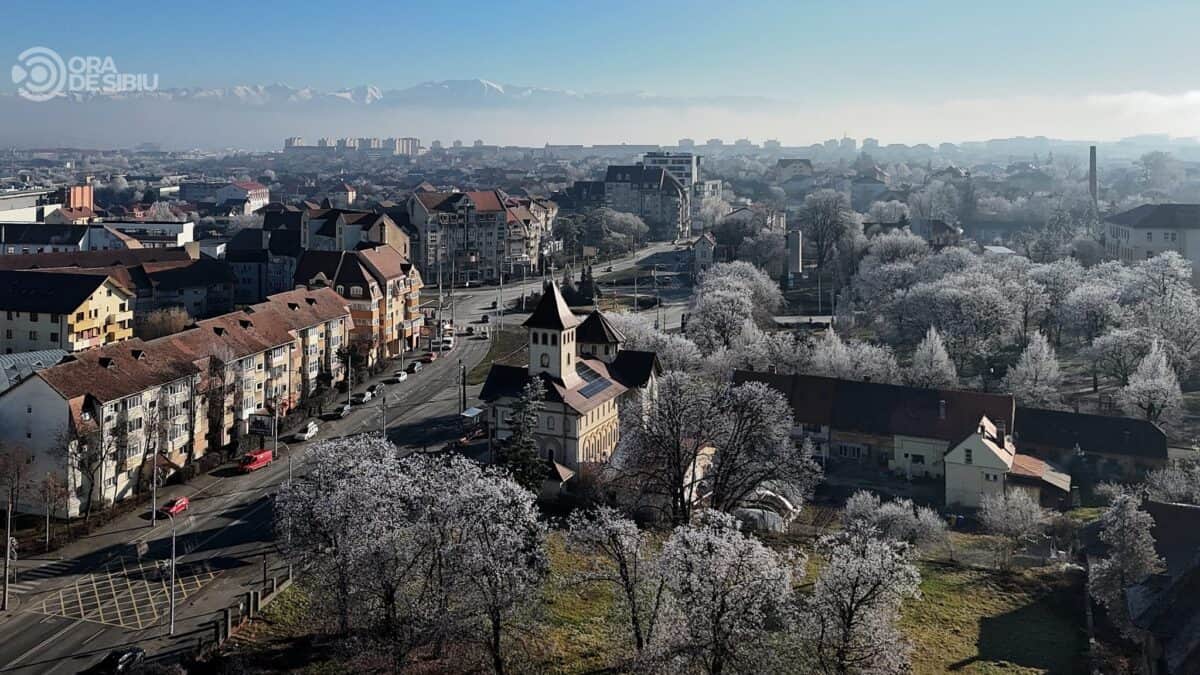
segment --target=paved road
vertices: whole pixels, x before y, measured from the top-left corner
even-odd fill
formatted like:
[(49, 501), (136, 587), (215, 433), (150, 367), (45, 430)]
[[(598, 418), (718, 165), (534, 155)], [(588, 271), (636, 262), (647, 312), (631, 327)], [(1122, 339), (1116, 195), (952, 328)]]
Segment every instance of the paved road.
[[(176, 633), (168, 635), (170, 587), (164, 564), (170, 557), (171, 523), (163, 519), (151, 530), (147, 514), (130, 514), (58, 552), (59, 557), (19, 561), (17, 582), (11, 589), (14, 610), (0, 616), (0, 673), (73, 673), (89, 667), (117, 646), (139, 644), (155, 659), (192, 647), (198, 637), (213, 635), (212, 621), (250, 587), (259, 587), (265, 563), (271, 576), (281, 574), (287, 565), (278, 558), (274, 538), (271, 496), (292, 472), (302, 474), (307, 443), (287, 443), (275, 464), (245, 476), (225, 466), (186, 485), (160, 489), (159, 502), (184, 494), (191, 498), (192, 509), (176, 520)], [(378, 399), (353, 409), (344, 419), (322, 423), (316, 440), (378, 430), (386, 417), (387, 437), (399, 446), (411, 448), (435, 447), (458, 435), (460, 361), (468, 371), (487, 354), (488, 341), (460, 335), (455, 349), (400, 384), (386, 387), (386, 410)], [(454, 291), (454, 311), (460, 324), (478, 319), (501, 293), (498, 287)], [(540, 278), (504, 286), (504, 299), (539, 288)], [(647, 254), (645, 250), (637, 256), (612, 262), (615, 271), (626, 269)], [(476, 402), (478, 386), (467, 391), (467, 406)], [(510, 326), (523, 320), (524, 315), (502, 317)], [(657, 245), (648, 252), (672, 250), (671, 245)], [(139, 557), (139, 544), (146, 546)]]

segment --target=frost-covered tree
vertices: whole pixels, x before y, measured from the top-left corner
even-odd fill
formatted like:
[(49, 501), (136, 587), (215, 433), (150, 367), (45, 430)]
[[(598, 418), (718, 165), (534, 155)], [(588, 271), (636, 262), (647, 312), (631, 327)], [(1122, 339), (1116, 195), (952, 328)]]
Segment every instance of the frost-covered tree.
[(638, 314), (626, 312), (612, 312), (605, 316), (626, 338), (623, 347), (627, 349), (655, 352), (660, 363), (665, 370), (694, 370), (700, 366), (702, 355), (698, 347), (684, 336), (672, 333), (667, 333), (655, 327), (647, 314)]
[(591, 512), (575, 511), (568, 519), (567, 545), (587, 561), (587, 567), (579, 573), (580, 581), (606, 584), (615, 589), (628, 619), (636, 650), (640, 653), (658, 637), (655, 631), (659, 616), (664, 609), (666, 584), (658, 569), (658, 560), (652, 538), (632, 521), (623, 517), (614, 508), (600, 507)]
[(1073, 259), (1067, 258), (1049, 263), (1036, 265), (1029, 271), (1030, 278), (1040, 284), (1046, 293), (1046, 310), (1043, 322), (1043, 331), (1055, 344), (1059, 343), (1063, 326), (1066, 324), (1066, 314), (1064, 309), (1068, 296), (1083, 280), (1085, 273), (1081, 265)]
[(1116, 328), (1095, 339), (1086, 354), (1087, 358), (1094, 363), (1097, 371), (1101, 374), (1114, 380), (1122, 386), (1127, 385), (1131, 376), (1148, 353), (1156, 338), (1153, 332), (1143, 328)]
[(810, 363), (810, 370), (812, 374), (835, 378), (884, 383), (895, 383), (900, 381), (900, 371), (894, 356), (889, 347), (873, 345), (857, 340), (844, 341), (834, 331), (829, 330), (814, 343)]
[(982, 358), (1008, 342), (1015, 332), (1017, 317), (999, 281), (978, 269), (947, 275), (937, 281), (918, 283), (903, 298), (887, 307), (884, 312), (899, 341), (914, 344), (924, 336), (929, 326), (935, 327), (942, 338), (948, 351), (960, 369), (970, 359)]
[(1004, 385), (1007, 391), (1011, 392), (1021, 405), (1039, 408), (1056, 408), (1062, 403), (1059, 391), (1062, 381), (1062, 376), (1054, 349), (1046, 338), (1039, 332), (1035, 332), (1014, 366), (1009, 369), (1004, 381)]
[(899, 499), (883, 502), (874, 494), (860, 489), (850, 497), (843, 512), (843, 525), (846, 530), (864, 530), (891, 541), (907, 543), (910, 547), (923, 547), (942, 541), (945, 536), (945, 523), (937, 513), (928, 507), (916, 507), (910, 499)]
[(707, 493), (710, 505), (729, 512), (759, 488), (769, 489), (800, 505), (820, 474), (809, 453), (790, 441), (792, 422), (790, 407), (779, 393), (757, 382), (733, 387), (726, 382), (673, 371), (660, 378), (657, 397), (650, 403), (647, 413), (633, 420), (624, 431), (609, 473), (626, 492), (640, 499), (639, 506), (660, 511), (671, 523), (688, 523), (700, 496)]
[(1007, 568), (1014, 550), (1019, 546), (1028, 544), (1039, 537), (1047, 522), (1047, 513), (1024, 489), (1015, 489), (1004, 493), (984, 496), (978, 516), (986, 532), (997, 536), (998, 543), (996, 550), (998, 564), (1003, 568)]
[(705, 291), (694, 303), (686, 328), (686, 334), (704, 354), (710, 354), (720, 349), (739, 348), (743, 346), (743, 334), (754, 334), (755, 325), (753, 320), (754, 308), (748, 295), (741, 291), (726, 288)]
[(547, 466), (544, 458), (540, 456), (536, 436), (539, 419), (546, 393), (544, 385), (539, 377), (533, 377), (523, 386), (521, 394), (513, 404), (511, 416), (511, 435), (500, 444), (497, 463), (511, 474), (516, 482), (535, 494), (539, 493), (547, 472)]
[(770, 370), (781, 373), (794, 374), (806, 372), (810, 362), (812, 346), (806, 339), (789, 332), (777, 331), (762, 333), (759, 338), (748, 344), (737, 353), (736, 363), (740, 367), (762, 372)]
[(776, 552), (740, 531), (738, 522), (730, 515), (713, 511), (701, 513), (698, 524), (678, 526), (663, 546), (660, 559), (661, 574), (673, 598), (673, 611), (663, 618), (661, 629), (669, 646), (666, 655), (669, 669), (684, 672), (701, 672), (713, 675), (735, 672), (774, 672), (781, 666), (776, 661), (778, 650), (766, 646), (773, 626), (780, 624), (790, 608), (794, 582), (803, 575), (805, 557), (792, 551)]
[(309, 450), (311, 469), (305, 477), (285, 484), (276, 499), (276, 526), (291, 558), (304, 565), (314, 598), (334, 611), (341, 633), (388, 655), (398, 669), (417, 647), (431, 647), (435, 653), (449, 640), (477, 640), (486, 645), (495, 671), (504, 672), (506, 635), (536, 599), (549, 567), (544, 549), (545, 529), (539, 520), (534, 496), (496, 469), (484, 468), (462, 456), (432, 457), (418, 454), (399, 458), (394, 446), (380, 437), (359, 436), (322, 442)]
[(1180, 460), (1147, 472), (1144, 483), (1146, 495), (1152, 500), (1162, 502), (1200, 505), (1200, 462)]
[(1156, 340), (1131, 377), (1128, 384), (1120, 391), (1119, 399), (1122, 406), (1128, 414), (1141, 417), (1152, 422), (1169, 421), (1182, 408), (1182, 393), (1175, 372), (1171, 367), (1165, 352)]
[(715, 228), (717, 224), (729, 214), (732, 210), (729, 203), (719, 197), (706, 197), (702, 202), (698, 214), (699, 220), (705, 230), (711, 230)]
[(1102, 282), (1087, 281), (1081, 284), (1071, 291), (1066, 297), (1062, 308), (1063, 314), (1061, 318), (1074, 333), (1083, 339), (1086, 345), (1090, 345), (1096, 337), (1100, 336), (1111, 326), (1119, 322), (1120, 316), (1120, 309), (1117, 303), (1119, 295), (1118, 289)]
[(1128, 282), (1123, 291), (1125, 302), (1132, 302), (1155, 298), (1164, 298), (1180, 293), (1191, 292), (1192, 263), (1176, 251), (1166, 251), (1151, 258), (1141, 261), (1134, 265), (1127, 278)]
[(897, 626), (902, 602), (919, 596), (920, 575), (916, 567), (908, 561), (905, 545), (876, 538), (865, 532), (851, 532), (847, 536), (826, 538), (822, 543), (823, 557), (829, 561), (818, 577), (811, 596), (802, 606), (796, 632), (807, 660), (807, 671), (836, 675), (855, 673), (884, 675), (906, 671), (911, 647)]
[(945, 348), (943, 341), (935, 328), (930, 326), (925, 336), (914, 351), (911, 363), (905, 374), (905, 381), (912, 386), (927, 388), (955, 388), (958, 383), (957, 371)]
[(761, 269), (750, 263), (743, 261), (735, 261), (715, 265), (706, 270), (697, 289), (697, 296), (701, 298), (712, 291), (727, 290), (747, 296), (755, 313), (756, 318), (767, 319), (783, 306), (783, 297), (778, 283)]
[(1106, 549), (1105, 555), (1090, 566), (1088, 585), (1090, 594), (1105, 607), (1109, 619), (1129, 637), (1134, 636), (1124, 590), (1164, 568), (1155, 550), (1155, 541), (1151, 533), (1154, 523), (1153, 517), (1141, 509), (1141, 499), (1132, 493), (1118, 494), (1101, 516), (1100, 538)]
[(909, 218), (909, 209), (906, 203), (896, 200), (890, 200), (885, 202), (879, 201), (874, 202), (869, 206), (868, 211), (869, 218), (874, 222), (879, 223), (893, 224), (905, 221)]

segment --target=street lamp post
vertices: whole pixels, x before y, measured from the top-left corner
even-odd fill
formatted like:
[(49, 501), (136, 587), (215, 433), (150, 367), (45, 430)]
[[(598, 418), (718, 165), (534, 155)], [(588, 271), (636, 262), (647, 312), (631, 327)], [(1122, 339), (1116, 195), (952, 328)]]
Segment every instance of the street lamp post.
[(175, 600), (176, 570), (176, 523), (174, 515), (168, 512), (167, 514), (170, 519), (171, 525), (171, 549), (170, 572), (169, 613), (169, 634), (173, 636), (175, 632), (176, 602)]

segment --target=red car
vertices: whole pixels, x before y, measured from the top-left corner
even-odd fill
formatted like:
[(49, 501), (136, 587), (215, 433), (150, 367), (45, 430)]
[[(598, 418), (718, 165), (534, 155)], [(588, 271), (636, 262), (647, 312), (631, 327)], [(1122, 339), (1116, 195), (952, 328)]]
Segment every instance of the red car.
[(165, 515), (175, 516), (189, 509), (190, 504), (190, 500), (186, 497), (178, 497), (165, 503), (161, 510)]
[(240, 468), (243, 473), (249, 473), (270, 465), (273, 461), (273, 453), (271, 449), (266, 448), (262, 448), (258, 450), (250, 452), (243, 456), (240, 462)]

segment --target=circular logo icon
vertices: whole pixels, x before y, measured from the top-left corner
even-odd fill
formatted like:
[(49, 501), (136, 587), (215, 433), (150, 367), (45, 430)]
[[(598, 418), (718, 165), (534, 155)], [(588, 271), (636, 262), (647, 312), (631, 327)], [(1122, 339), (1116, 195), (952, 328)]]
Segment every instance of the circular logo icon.
[(27, 100), (38, 102), (50, 100), (63, 92), (66, 84), (67, 74), (65, 63), (57, 52), (47, 47), (32, 47), (24, 51), (18, 56), (17, 63), (12, 66), (11, 74), (13, 83), (18, 86), (18, 94)]

